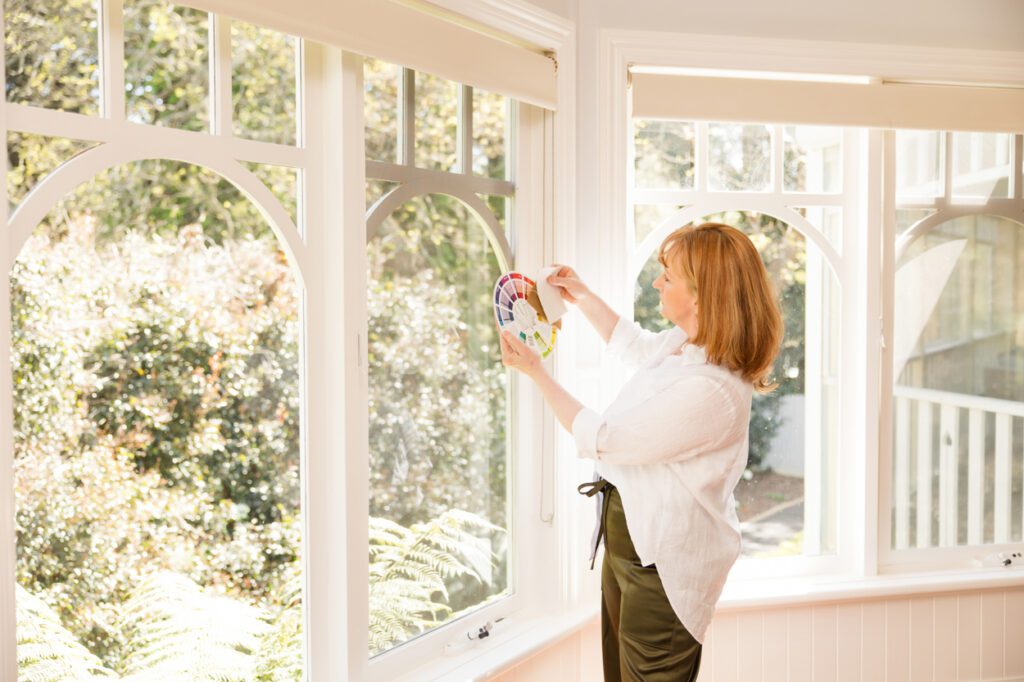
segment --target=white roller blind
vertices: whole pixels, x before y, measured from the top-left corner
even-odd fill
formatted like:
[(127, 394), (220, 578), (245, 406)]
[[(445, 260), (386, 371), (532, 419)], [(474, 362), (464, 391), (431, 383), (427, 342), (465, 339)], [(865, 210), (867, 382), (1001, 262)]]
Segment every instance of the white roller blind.
[(444, 18), (435, 11), (427, 11), (391, 0), (178, 0), (181, 4), (233, 18), (412, 68), (475, 87), (497, 92), (550, 110), (556, 106), (556, 71), (554, 61), (538, 47), (530, 47), (476, 30), (461, 23), (456, 17)]
[(781, 123), (992, 132), (1024, 133), (1024, 89), (992, 87), (884, 83), (860, 84), (771, 80), (644, 73), (633, 73), (632, 78), (632, 114), (635, 118)]

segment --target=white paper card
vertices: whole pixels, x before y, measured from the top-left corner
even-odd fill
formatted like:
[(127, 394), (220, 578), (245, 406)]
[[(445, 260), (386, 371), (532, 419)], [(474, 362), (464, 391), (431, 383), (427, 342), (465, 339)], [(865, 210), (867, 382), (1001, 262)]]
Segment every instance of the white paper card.
[(561, 296), (561, 288), (550, 285), (547, 281), (548, 277), (556, 273), (560, 269), (556, 266), (541, 269), (536, 280), (538, 295), (549, 324), (553, 324), (561, 318), (568, 310)]

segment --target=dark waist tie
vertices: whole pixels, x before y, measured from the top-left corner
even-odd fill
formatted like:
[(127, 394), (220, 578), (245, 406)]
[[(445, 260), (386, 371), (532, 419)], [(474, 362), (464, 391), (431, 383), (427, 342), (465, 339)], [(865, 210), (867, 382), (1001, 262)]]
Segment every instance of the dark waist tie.
[(595, 481), (589, 481), (578, 485), (578, 492), (589, 497), (599, 494), (602, 496), (599, 498), (601, 508), (598, 532), (594, 548), (592, 554), (591, 565), (590, 567), (593, 571), (597, 550), (606, 531), (606, 521), (608, 505), (607, 497), (610, 492), (615, 489), (615, 486), (605, 479), (601, 478)]

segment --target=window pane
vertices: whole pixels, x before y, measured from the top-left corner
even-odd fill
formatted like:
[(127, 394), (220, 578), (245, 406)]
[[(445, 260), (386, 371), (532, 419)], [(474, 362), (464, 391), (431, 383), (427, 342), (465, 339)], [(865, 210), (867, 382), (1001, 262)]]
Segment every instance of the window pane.
[[(750, 236), (761, 255), (780, 295), (786, 335), (773, 373), (780, 386), (771, 394), (756, 396), (752, 405), (748, 469), (734, 492), (743, 533), (743, 557), (829, 554), (836, 550), (837, 515), (836, 468), (838, 449), (838, 385), (841, 294), (837, 280), (819, 251), (797, 231), (771, 216), (744, 211), (734, 211), (706, 216), (695, 222), (714, 221), (734, 225)], [(653, 281), (662, 270), (654, 252), (638, 279), (634, 319), (650, 330), (670, 329), (671, 323), (661, 317)]]
[(635, 186), (639, 188), (659, 188), (690, 189), (694, 188), (695, 146), (694, 142), (696, 128), (694, 123), (677, 121), (661, 121), (637, 119), (633, 121), (635, 152)]
[(842, 251), (843, 231), (843, 215), (842, 208), (838, 206), (811, 206), (807, 207), (791, 207), (803, 216), (825, 236), (831, 246), (841, 255)]
[[(299, 288), (280, 246), (257, 212), (239, 213), (232, 228), (212, 220), (205, 229), (191, 217), (206, 210), (219, 216), (219, 206), (191, 188), (220, 186), (209, 171), (176, 162), (146, 161), (110, 169), (79, 188), (53, 210), (20, 253), (11, 275), (18, 606), (19, 674), (29, 680), (60, 664), (28, 654), (61, 641), (62, 679), (93, 679), (84, 671), (173, 680), (189, 669), (220, 679), (255, 679), (258, 671), (279, 679), (300, 679), (303, 667), (299, 377)], [(123, 178), (146, 178), (148, 192), (159, 186), (183, 209), (176, 214), (134, 200), (140, 185), (124, 184)], [(108, 206), (121, 219), (127, 206), (141, 212), (135, 219), (111, 221), (97, 212)], [(244, 201), (234, 192), (224, 201)]]
[(767, 127), (762, 125), (748, 125), (712, 123), (708, 125), (709, 149), (709, 189), (719, 191), (758, 191), (770, 189), (771, 181), (771, 136)]
[(1012, 153), (1013, 136), (1008, 134), (982, 133), (953, 133), (953, 164), (954, 172), (952, 181), (954, 198), (1007, 198), (1009, 194), (1010, 160)]
[(930, 209), (896, 209), (896, 234), (901, 235), (919, 221), (935, 213), (935, 211)]
[(161, 125), (195, 131), (209, 129), (208, 107), (209, 69), (208, 62), (209, 22), (207, 13), (168, 3), (164, 0), (128, 0), (124, 3), (125, 57), (125, 79), (127, 118), (133, 122)]
[[(406, 203), (369, 235), (367, 249), (369, 268), (369, 430), (371, 469), (370, 492), (370, 654), (377, 654), (507, 592), (507, 497), (506, 372), (501, 362), (491, 298), (500, 269), (481, 226), (465, 206), (447, 195), (431, 194)], [(447, 566), (439, 573), (434, 563)]]
[(234, 120), (233, 129), (235, 135), (249, 139), (291, 145), (295, 145), (297, 136), (296, 87), (298, 40), (294, 37), (271, 30), (232, 20), (231, 24), (232, 84)]
[(6, 65), (6, 100), (10, 102), (86, 114), (95, 114), (99, 112), (98, 49), (98, 2), (91, 0), (5, 0), (4, 6)]
[(511, 209), (511, 201), (510, 197), (495, 195), (477, 195), (487, 203), (493, 214), (495, 216), (505, 235), (507, 242), (511, 243), (511, 236), (508, 230), (507, 214)]
[(473, 173), (500, 180), (506, 178), (507, 116), (508, 100), (504, 95), (473, 89)]
[(34, 187), (40, 181), (61, 164), (96, 144), (86, 141), (14, 132), (9, 132), (7, 145), (8, 161), (7, 186), (9, 199), (12, 209), (17, 206)]
[(785, 142), (784, 161), (784, 191), (823, 193), (837, 193), (842, 191), (842, 141), (843, 133), (842, 128), (809, 126), (785, 126), (784, 131)]
[[(635, 242), (638, 246), (647, 236), (661, 225), (668, 217), (685, 207), (668, 204), (636, 204), (634, 208)], [(657, 291), (655, 295), (655, 304), (657, 304)]]
[(459, 84), (426, 73), (415, 73), (415, 166), (423, 168), (446, 171), (455, 169), (457, 156), (456, 142), (459, 94)]
[(1021, 539), (1018, 489), (1011, 487), (1021, 474), (1024, 389), (1024, 304), (1019, 275), (1024, 259), (1024, 226), (1000, 217), (977, 215), (946, 221), (911, 243), (896, 272), (894, 347), (894, 415), (892, 524), (894, 548), (972, 545)]
[(366, 154), (366, 159), (393, 163), (397, 161), (398, 135), (398, 98), (401, 70), (398, 66), (367, 57), (364, 61), (364, 122)]
[(267, 186), (289, 214), (298, 229), (303, 229), (298, 223), (298, 201), (300, 182), (300, 170), (283, 166), (245, 162), (244, 165), (251, 171)]
[(389, 191), (398, 185), (398, 183), (380, 180), (367, 179), (367, 209), (371, 208), (375, 203)]
[(935, 131), (897, 130), (896, 135), (895, 161), (896, 165), (896, 191), (898, 196), (906, 197), (935, 198), (943, 195), (943, 179), (944, 135)]

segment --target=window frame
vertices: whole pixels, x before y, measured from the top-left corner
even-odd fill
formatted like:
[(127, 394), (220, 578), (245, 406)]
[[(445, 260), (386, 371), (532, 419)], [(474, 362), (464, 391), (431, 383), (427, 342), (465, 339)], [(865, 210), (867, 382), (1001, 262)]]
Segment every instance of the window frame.
[[(838, 375), (845, 378), (853, 370), (844, 351), (844, 336), (853, 312), (848, 301), (850, 287), (848, 283), (850, 254), (855, 251), (857, 205), (863, 198), (856, 192), (862, 146), (866, 143), (865, 130), (857, 128), (841, 128), (843, 192), (832, 193), (785, 190), (783, 172), (786, 125), (756, 123), (752, 117), (746, 123), (765, 127), (769, 131), (772, 166), (768, 186), (765, 190), (724, 191), (710, 188), (708, 143), (710, 125), (728, 124), (732, 121), (684, 121), (695, 126), (695, 187), (677, 190), (636, 188), (634, 180), (635, 155), (632, 118), (628, 119), (625, 189), (627, 222), (625, 240), (629, 263), (626, 289), (631, 292), (642, 269), (669, 231), (708, 214), (724, 210), (739, 210), (763, 213), (785, 222), (821, 253), (821, 269), (814, 274), (809, 260), (807, 276), (808, 284), (814, 275), (820, 281), (830, 270), (840, 293), (840, 307), (836, 312), (840, 329)], [(852, 559), (840, 539), (840, 521), (843, 517), (841, 491), (837, 490), (835, 530), (837, 550), (834, 554), (756, 559), (741, 556), (730, 572), (730, 581), (749, 581), (763, 578), (828, 575), (846, 571)], [(849, 426), (842, 418), (854, 398), (848, 389), (852, 382), (842, 380), (838, 394), (838, 430), (832, 435), (836, 450), (836, 460), (830, 477), (840, 482), (847, 477), (846, 464), (853, 456), (844, 432)], [(668, 216), (639, 243), (634, 240), (633, 207), (653, 202), (686, 206)], [(814, 458), (810, 443), (821, 444), (822, 432), (809, 425), (821, 422), (815, 399), (807, 394), (808, 416), (804, 433), (807, 480), (822, 472), (825, 463), (821, 456)], [(795, 209), (808, 206), (842, 209), (841, 245), (832, 244), (824, 228), (799, 215)], [(815, 351), (816, 339), (824, 338), (830, 331), (824, 325), (816, 330), (808, 328), (807, 358), (804, 375), (811, 376), (814, 363), (823, 371), (823, 354)], [(815, 303), (821, 304), (825, 287), (805, 289), (808, 310)], [(805, 534), (804, 546), (820, 544), (821, 525)], [(804, 493), (809, 504), (821, 506), (821, 493), (812, 489)], [(633, 315), (633, 303), (630, 299), (621, 309)], [(805, 510), (805, 518), (817, 519), (815, 512)], [(819, 508), (823, 515), (827, 509), (826, 505)]]
[[(306, 679), (386, 679), (477, 667), (481, 649), (492, 652), (491, 660), (511, 660), (524, 654), (523, 638), (536, 641), (535, 624), (551, 617), (577, 625), (575, 583), (549, 579), (552, 571), (576, 562), (575, 549), (563, 544), (579, 510), (553, 491), (568, 467), (554, 457), (557, 424), (544, 412), (539, 397), (516, 376), (511, 381), (520, 430), (532, 437), (512, 444), (509, 483), (517, 488), (510, 522), (522, 548), (513, 558), (516, 584), (529, 589), (420, 638), (387, 665), (370, 667), (367, 646), (368, 590), (367, 481), (365, 198), (366, 159), (363, 138), (362, 57), (331, 47), (300, 40), (297, 87), (297, 138), (294, 147), (233, 137), (229, 19), (210, 15), (210, 131), (190, 132), (125, 122), (123, 0), (101, 0), (98, 27), (100, 110), (87, 116), (3, 102), (3, 133), (12, 130), (137, 145), (150, 154), (193, 163), (212, 155), (223, 161), (239, 159), (303, 168), (297, 186), (297, 216), (293, 222), (268, 189), (243, 170), (241, 187), (277, 227), (291, 225), (292, 233), (282, 246), (301, 257), (300, 281), (303, 287), (300, 373), (303, 536)], [(523, 107), (516, 155), (522, 161), (512, 172), (528, 180), (518, 184), (514, 220), (528, 227), (517, 234), (516, 266), (529, 272), (552, 260), (556, 244), (561, 255), (571, 253), (575, 240), (554, 233), (555, 221), (570, 222), (574, 211), (568, 201), (555, 205), (554, 195), (572, 195), (571, 130), (575, 96), (573, 26), (569, 21), (487, 0), (464, 8), (462, 13), (531, 41), (552, 45), (563, 75), (558, 84), (560, 115), (534, 107)], [(0, 677), (17, 677), (14, 595), (15, 555), (0, 556)], [(14, 547), (13, 467), (0, 465), (0, 541)], [(8, 353), (0, 354), (0, 428), (11, 435), (12, 421), (11, 369)], [(502, 614), (509, 616), (483, 644), (463, 646), (464, 632)], [(0, 338), (10, 339), (10, 290), (0, 293)], [(554, 357), (548, 366), (563, 382), (571, 379), (571, 359)], [(14, 258), (15, 236), (0, 241), (0, 256), (7, 262)]]
[[(209, 130), (190, 131), (126, 121), (124, 82), (123, 0), (103, 0), (99, 5), (98, 42), (100, 105), (98, 113), (86, 115), (3, 101), (2, 108), (3, 145), (6, 152), (7, 134), (12, 131), (98, 142), (95, 146), (76, 155), (41, 179), (12, 214), (8, 208), (6, 179), (3, 185), (2, 217), (8, 233), (0, 242), (0, 261), (8, 271), (28, 238), (52, 207), (79, 185), (106, 169), (144, 159), (161, 159), (205, 167), (233, 184), (259, 209), (289, 257), (292, 274), (304, 292), (300, 306), (300, 355), (299, 359), (301, 506), (304, 522), (302, 548), (305, 558), (304, 616), (308, 633), (313, 631), (311, 623), (331, 617), (327, 610), (316, 607), (310, 595), (313, 590), (327, 592), (328, 582), (310, 589), (310, 566), (315, 562), (317, 543), (311, 541), (309, 474), (311, 445), (319, 441), (317, 420), (310, 417), (308, 394), (320, 390), (316, 375), (307, 371), (313, 357), (309, 351), (312, 322), (308, 314), (318, 276), (316, 260), (309, 255), (319, 232), (302, 230), (307, 220), (307, 206), (317, 193), (307, 186), (314, 154), (301, 144), (307, 132), (308, 99), (301, 84), (308, 69), (315, 73), (305, 41), (296, 40), (296, 144), (282, 145), (234, 137), (231, 131), (231, 97), (230, 20), (210, 14), (207, 28), (211, 47), (209, 54), (211, 77), (207, 94), (210, 105)], [(0, 420), (3, 460), (0, 472), (0, 542), (15, 548), (13, 477), (13, 390), (9, 353), (0, 353)], [(17, 678), (17, 646), (14, 597), (16, 556), (13, 550), (0, 569), (0, 675), (9, 680)], [(246, 162), (296, 168), (296, 215), (294, 219), (266, 185), (242, 164)], [(9, 348), (11, 338), (9, 285), (0, 292), (0, 337)], [(305, 656), (308, 672), (312, 649), (307, 636)], [(329, 650), (330, 641), (316, 647)]]
[[(882, 393), (892, 391), (882, 383), (883, 321), (892, 328), (892, 277), (883, 280), (884, 266), (892, 256), (891, 240), (887, 241), (883, 216), (894, 214), (893, 194), (882, 194), (883, 159), (890, 179), (894, 170), (884, 138), (893, 132), (867, 128), (856, 186), (843, 188), (862, 197), (846, 224), (857, 227), (852, 250), (845, 250), (847, 276), (844, 300), (843, 364), (850, 367), (846, 389), (853, 400), (843, 415), (842, 439), (853, 455), (840, 464), (839, 557), (831, 571), (810, 571), (806, 561), (789, 575), (730, 577), (723, 593), (722, 604), (780, 603), (786, 594), (804, 594), (808, 583), (824, 588), (842, 582), (847, 593), (878, 593), (879, 585), (896, 584), (897, 577), (925, 580), (925, 574), (944, 576), (934, 584), (963, 589), (963, 569), (950, 566), (942, 555), (900, 568), (886, 563), (880, 535), (889, 519), (889, 503), (881, 474), (888, 462)], [(737, 70), (758, 72), (860, 76), (898, 71), (903, 79), (939, 82), (993, 83), (1024, 85), (1024, 78), (1012, 69), (1024, 66), (1024, 58), (1003, 53), (975, 52), (966, 63), (961, 50), (831, 43), (732, 36), (727, 43), (707, 35), (609, 29), (602, 32), (599, 48), (600, 100), (596, 108), (598, 137), (611, 148), (611, 169), (598, 178), (597, 196), (601, 199), (590, 214), (581, 214), (581, 220), (593, 219), (599, 231), (610, 236), (609, 243), (595, 255), (595, 267), (609, 274), (600, 281), (617, 309), (630, 309), (626, 294), (632, 285), (618, 256), (629, 247), (625, 230), (604, 216), (627, 216), (627, 161), (630, 67), (639, 64), (664, 68)], [(978, 567), (971, 578), (981, 584), (1001, 578)], [(800, 578), (799, 586), (789, 578)], [(1019, 160), (1013, 171), (1019, 174)]]
[[(878, 489), (879, 493), (878, 559), (880, 572), (898, 575), (918, 572), (939, 566), (965, 571), (976, 570), (980, 564), (999, 552), (1015, 550), (1020, 543), (1014, 541), (943, 546), (941, 519), (938, 538), (933, 538), (931, 547), (894, 547), (893, 530), (890, 518), (899, 503), (893, 492), (897, 482), (892, 472), (897, 451), (892, 444), (895, 431), (894, 407), (896, 402), (893, 371), (893, 343), (896, 265), (909, 246), (943, 224), (957, 218), (975, 216), (993, 216), (1018, 223), (1024, 231), (1024, 133), (1011, 133), (1011, 142), (1008, 196), (980, 201), (969, 198), (954, 199), (953, 178), (955, 174), (953, 141), (956, 131), (941, 131), (943, 159), (940, 166), (941, 191), (933, 198), (915, 197), (911, 200), (902, 200), (896, 196), (896, 131), (881, 131), (884, 166), (881, 171), (885, 192), (893, 199), (885, 203), (883, 218), (883, 256), (882, 271), (885, 305), (881, 355), (882, 359), (879, 396), (880, 424)], [(900, 209), (933, 209), (932, 213), (905, 228), (902, 234), (897, 233), (895, 212)], [(968, 324), (967, 342), (977, 338), (973, 328)], [(963, 343), (961, 337), (952, 343)], [(957, 484), (965, 487), (966, 480)]]
[[(459, 123), (456, 165), (450, 172), (421, 168), (415, 165), (415, 79), (413, 70), (400, 68), (396, 111), (398, 159), (393, 163), (366, 159), (366, 180), (384, 180), (399, 183), (366, 209), (364, 223), (369, 226), (385, 220), (392, 211), (414, 198), (440, 193), (454, 197), (471, 209), (481, 213), (494, 237), (491, 241), (501, 268), (534, 271), (540, 266), (525, 245), (544, 242), (544, 234), (551, 226), (528, 219), (529, 196), (543, 190), (535, 164), (540, 160), (530, 154), (537, 141), (536, 119), (548, 116), (541, 109), (509, 100), (506, 124), (506, 180), (491, 179), (473, 173), (472, 116), (472, 87), (459, 85)], [(545, 476), (516, 454), (522, 450), (543, 451), (552, 434), (541, 422), (517, 373), (509, 374), (507, 450), (507, 504), (510, 541), (508, 577), (510, 594), (459, 618), (444, 623), (369, 659), (364, 646), (362, 656), (368, 659), (364, 670), (352, 670), (355, 679), (393, 680), (424, 661), (462, 650), (470, 641), (467, 635), (490, 623), (495, 623), (494, 636), (500, 638), (503, 622), (517, 618), (531, 602), (531, 591), (523, 589), (532, 559), (518, 548), (543, 546), (530, 517), (523, 481)], [(479, 193), (507, 196), (512, 208), (506, 205), (507, 230), (503, 231), (492, 213), (478, 197)], [(353, 311), (354, 296), (360, 295), (365, 303), (358, 320), (352, 314), (346, 316), (360, 338), (366, 339), (365, 294), (358, 294), (352, 288), (344, 309)], [(353, 400), (354, 419), (368, 420), (365, 400)], [(358, 195), (365, 205), (365, 184), (359, 193), (346, 184), (346, 202), (355, 202)], [(369, 472), (369, 447), (362, 445), (355, 452), (357, 459), (366, 459), (365, 470)], [(365, 592), (368, 576), (362, 586), (354, 571), (351, 583), (353, 592)], [(351, 94), (362, 93), (362, 59), (359, 63), (358, 84)], [(362, 520), (353, 516), (353, 523), (364, 525), (369, 506), (368, 495)], [(351, 640), (353, 658), (359, 656), (359, 647), (366, 644)], [(359, 576), (368, 570), (368, 566), (356, 566)], [(365, 240), (360, 249), (365, 254)], [(363, 119), (360, 108), (359, 126)]]

